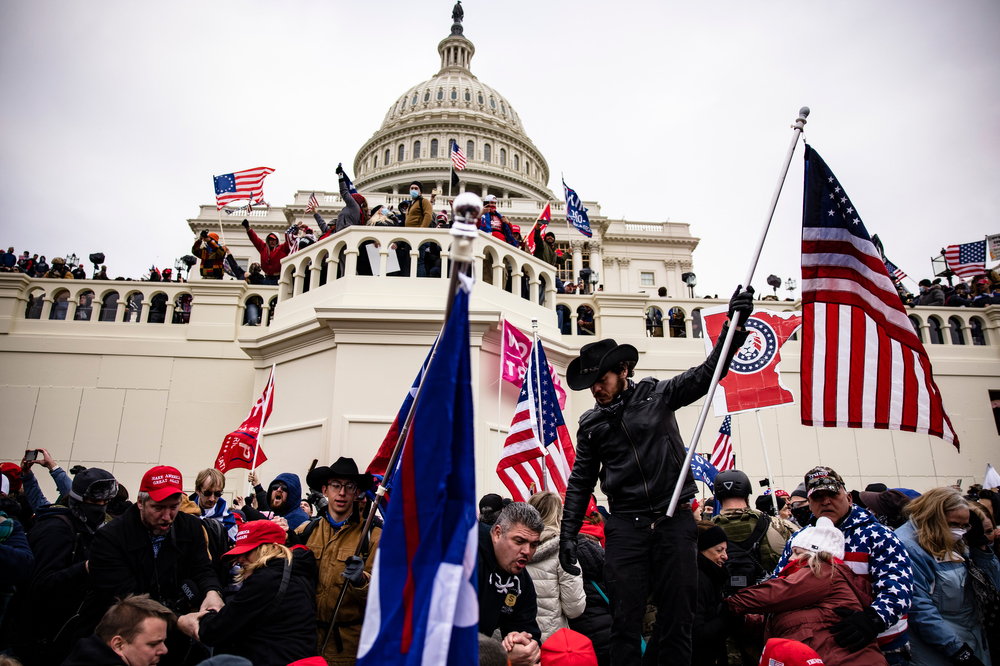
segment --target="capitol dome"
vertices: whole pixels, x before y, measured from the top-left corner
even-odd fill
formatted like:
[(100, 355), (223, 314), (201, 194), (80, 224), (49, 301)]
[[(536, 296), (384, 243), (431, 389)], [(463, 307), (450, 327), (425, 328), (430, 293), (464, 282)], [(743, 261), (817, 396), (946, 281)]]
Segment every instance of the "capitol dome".
[(549, 170), (545, 159), (527, 136), (517, 112), (506, 98), (472, 74), (470, 65), (476, 47), (464, 36), (462, 23), (458, 19), (452, 27), (452, 34), (439, 43), (440, 69), (435, 76), (410, 88), (397, 99), (386, 113), (380, 128), (360, 149), (354, 161), (355, 183), (359, 190), (392, 193), (406, 192), (410, 183), (416, 179), (424, 183), (424, 193), (438, 187), (447, 196), (450, 182), (450, 146), (454, 140), (466, 154), (466, 168), (458, 173), (459, 185), (451, 194), (469, 190), (481, 195), (493, 194), (500, 198), (553, 199), (553, 193), (548, 190)]

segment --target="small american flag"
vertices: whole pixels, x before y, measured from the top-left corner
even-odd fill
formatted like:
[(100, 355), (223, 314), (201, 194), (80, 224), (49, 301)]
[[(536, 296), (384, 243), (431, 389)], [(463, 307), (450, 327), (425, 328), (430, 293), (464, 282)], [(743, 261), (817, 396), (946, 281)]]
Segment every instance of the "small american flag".
[(456, 142), (452, 142), (452, 160), (455, 170), (459, 171), (464, 169), (466, 165), (466, 157), (464, 153)]
[(735, 467), (735, 457), (733, 453), (731, 433), (731, 416), (727, 414), (719, 431), (719, 435), (712, 452), (710, 464), (719, 471), (725, 471)]
[[(536, 373), (536, 355), (543, 368), (549, 367), (540, 341), (535, 345), (535, 353), (530, 355), (526, 373), (513, 419), (497, 468), (498, 475), (516, 501), (526, 501), (534, 494), (543, 490), (550, 490), (564, 497), (569, 476), (575, 461), (575, 451), (563, 417), (549, 372), (541, 372), (541, 388)], [(541, 412), (543, 434), (540, 439), (538, 432), (538, 414)]]
[(986, 240), (975, 242), (948, 246), (945, 250), (945, 258), (948, 266), (958, 277), (973, 277), (985, 273)]
[(907, 274), (897, 267), (897, 266), (887, 259), (885, 261), (885, 266), (888, 273), (894, 282), (898, 282), (907, 277)]
[(902, 430), (933, 435), (959, 446), (959, 442), (943, 406), (941, 395), (932, 377), (930, 361), (902, 305), (881, 256), (854, 206), (833, 174), (817, 152), (807, 145), (802, 240), (802, 282), (803, 318), (801, 369), (801, 417), (803, 425)]
[(263, 203), (263, 182), (265, 177), (274, 172), (274, 168), (260, 167), (255, 169), (245, 170), (213, 177), (218, 209), (222, 209), (228, 203), (245, 199), (257, 203)]
[(305, 213), (315, 213), (318, 208), (318, 202), (314, 191), (309, 198), (308, 203), (305, 209)]

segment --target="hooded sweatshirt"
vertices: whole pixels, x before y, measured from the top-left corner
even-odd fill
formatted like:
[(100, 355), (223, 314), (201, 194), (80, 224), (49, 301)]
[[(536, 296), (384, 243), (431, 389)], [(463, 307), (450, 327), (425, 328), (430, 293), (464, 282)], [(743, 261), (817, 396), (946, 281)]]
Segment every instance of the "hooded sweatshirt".
[[(274, 511), (276, 515), (280, 515), (286, 519), (290, 530), (294, 530), (300, 525), (308, 521), (310, 517), (301, 509), (300, 504), (302, 499), (301, 484), (297, 475), (290, 473), (281, 473), (269, 484), (268, 488), (278, 482), (282, 482), (287, 486), (288, 490), (289, 498), (285, 505), (279, 510)], [(267, 496), (270, 498), (270, 491)]]
[(249, 226), (246, 231), (251, 242), (260, 254), (260, 263), (262, 271), (265, 276), (276, 277), (280, 275), (280, 260), (289, 255), (289, 248), (287, 243), (282, 243), (277, 234), (269, 233), (266, 239), (270, 239), (273, 236), (277, 242), (276, 247), (272, 250), (265, 241), (261, 241), (259, 237)]

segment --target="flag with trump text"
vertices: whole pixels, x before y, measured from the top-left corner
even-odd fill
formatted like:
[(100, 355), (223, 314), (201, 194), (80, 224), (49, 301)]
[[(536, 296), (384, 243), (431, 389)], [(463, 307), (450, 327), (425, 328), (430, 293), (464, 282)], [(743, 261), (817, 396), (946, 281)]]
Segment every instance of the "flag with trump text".
[(801, 360), (801, 417), (803, 425), (902, 430), (933, 435), (959, 446), (958, 438), (944, 409), (942, 397), (933, 379), (930, 361), (902, 305), (882, 259), (858, 213), (835, 176), (816, 151), (806, 145), (802, 241), (802, 286), (803, 320)]
[(417, 665), (477, 666), (478, 662), (478, 603), (475, 574), (478, 551), (478, 529), (476, 516), (473, 400), (471, 380), (470, 329), (468, 317), (469, 293), (463, 288), (457, 293), (437, 351), (426, 370), (424, 388), (414, 406), (412, 425), (405, 442), (393, 490), (399, 499), (391, 503), (376, 553), (358, 649), (358, 666)]
[(574, 189), (568, 187), (563, 180), (564, 193), (566, 205), (566, 218), (577, 230), (588, 238), (592, 237), (589, 219), (587, 215), (587, 210), (583, 205), (582, 201)]
[(263, 194), (263, 181), (266, 176), (274, 172), (274, 168), (262, 167), (235, 172), (218, 176), (213, 176), (214, 186), (217, 202), (217, 209), (222, 209), (225, 205), (234, 201), (247, 200), (251, 203), (264, 203)]
[[(233, 469), (250, 469), (267, 461), (267, 457), (259, 446), (259, 436), (271, 413), (273, 405), (274, 377), (274, 367), (273, 365), (262, 393), (252, 408), (250, 413), (238, 429), (226, 436), (215, 463), (215, 468), (224, 473)], [(256, 450), (256, 461), (254, 454)]]
[(705, 483), (710, 489), (714, 491), (714, 482), (719, 470), (708, 460), (701, 454), (692, 455), (691, 469), (695, 480)]
[(526, 501), (534, 494), (543, 490), (550, 490), (564, 497), (569, 476), (575, 461), (575, 451), (549, 373), (536, 373), (536, 363), (541, 363), (541, 368), (547, 368), (548, 364), (540, 340), (530, 356), (515, 412), (496, 471), (515, 501)]

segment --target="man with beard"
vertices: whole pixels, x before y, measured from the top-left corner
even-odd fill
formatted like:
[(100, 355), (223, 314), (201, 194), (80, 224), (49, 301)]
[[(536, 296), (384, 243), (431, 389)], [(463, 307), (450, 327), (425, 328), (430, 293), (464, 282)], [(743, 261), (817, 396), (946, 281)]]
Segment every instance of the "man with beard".
[[(77, 474), (68, 493), (67, 506), (50, 505), (38, 510), (35, 523), (27, 538), (35, 558), (35, 570), (29, 583), (20, 587), (9, 605), (0, 635), (0, 644), (10, 645), (17, 656), (25, 662), (39, 666), (59, 666), (70, 652), (74, 630), (75, 618), (91, 586), (87, 566), (92, 542), (97, 529), (105, 523), (106, 506), (117, 494), (118, 486), (113, 474), (98, 468), (89, 468)], [(46, 618), (44, 623), (37, 622), (38, 618)]]
[[(145, 594), (178, 613), (194, 610), (220, 610), (223, 606), (220, 583), (209, 558), (206, 533), (199, 518), (179, 511), (183, 496), (181, 473), (174, 467), (157, 466), (147, 471), (142, 479), (136, 503), (122, 515), (97, 532), (92, 545), (88, 564), (93, 590), (85, 605), (85, 619), (76, 635), (85, 636), (92, 631), (98, 620), (116, 599), (131, 594)], [(171, 652), (160, 663), (182, 664), (190, 648), (189, 638), (177, 631), (170, 631), (166, 643)]]
[(268, 495), (267, 499), (270, 510), (277, 516), (283, 517), (287, 522), (289, 530), (293, 531), (311, 518), (302, 509), (300, 505), (302, 498), (301, 486), (299, 478), (296, 474), (288, 473), (282, 473), (277, 476), (268, 487)]
[[(690, 665), (692, 656), (691, 636), (697, 591), (697, 529), (689, 502), (698, 492), (690, 469), (680, 469), (686, 453), (674, 412), (706, 395), (717, 365), (722, 363), (722, 377), (748, 334), (741, 325), (753, 311), (753, 289), (737, 289), (730, 302), (727, 322), (712, 353), (703, 364), (664, 381), (650, 376), (637, 383), (631, 380), (639, 356), (635, 347), (608, 339), (584, 346), (568, 367), (567, 382), (573, 390), (590, 390), (597, 404), (579, 419), (576, 459), (567, 487), (560, 541), (560, 563), (569, 574), (578, 575), (581, 570), (576, 566), (577, 536), (597, 478), (609, 500), (610, 516), (605, 525), (606, 545), (605, 575), (613, 614), (611, 634), (611, 663), (616, 666), (641, 662), (640, 633), (649, 595), (657, 608), (659, 664)], [(683, 482), (679, 503), (673, 517), (665, 515), (678, 480)], [(721, 351), (731, 322), (738, 330), (725, 358)]]

